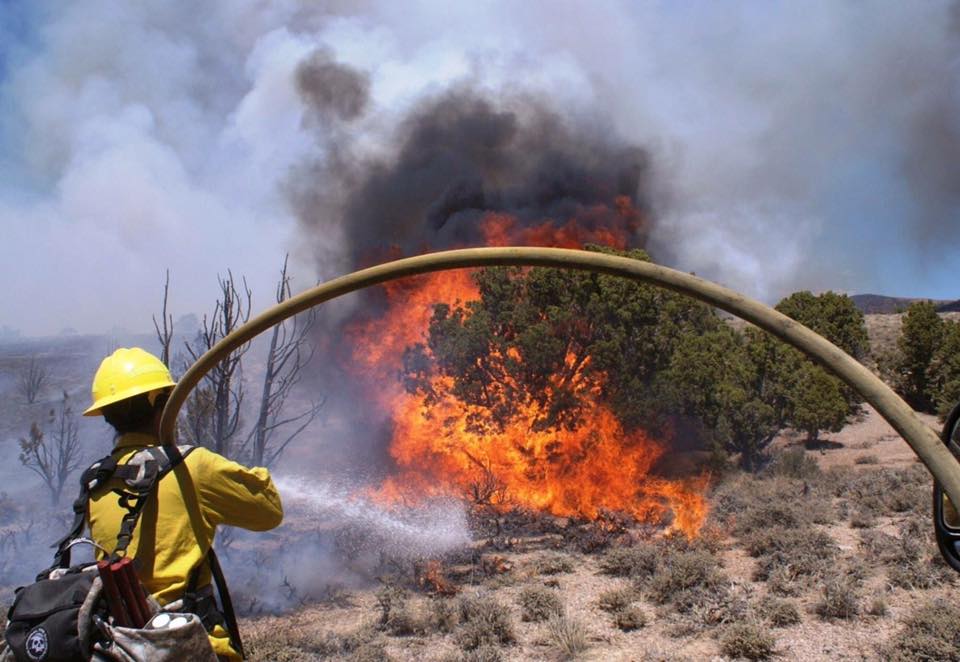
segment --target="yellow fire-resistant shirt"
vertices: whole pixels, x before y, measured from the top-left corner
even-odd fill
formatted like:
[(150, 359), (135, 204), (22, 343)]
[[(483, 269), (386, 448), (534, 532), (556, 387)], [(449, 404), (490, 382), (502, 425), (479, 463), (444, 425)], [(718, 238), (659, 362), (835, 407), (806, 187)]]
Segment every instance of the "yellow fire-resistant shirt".
[[(192, 569), (203, 562), (198, 587), (210, 585), (211, 575), (205, 557), (214, 539), (217, 526), (222, 524), (257, 531), (266, 531), (279, 525), (284, 517), (280, 497), (266, 468), (247, 468), (204, 448), (196, 448), (185, 458), (183, 463), (163, 478), (145, 505), (126, 554), (135, 559), (138, 573), (146, 589), (163, 605), (182, 597)], [(117, 495), (110, 490), (121, 486), (116, 479), (90, 496), (89, 525), (92, 539), (107, 550), (113, 551), (125, 510), (119, 506)], [(120, 437), (112, 453), (122, 465), (137, 451), (158, 444), (157, 439), (150, 435), (130, 433)], [(216, 654), (227, 658), (240, 659), (231, 647), (225, 630), (218, 625), (209, 635)]]

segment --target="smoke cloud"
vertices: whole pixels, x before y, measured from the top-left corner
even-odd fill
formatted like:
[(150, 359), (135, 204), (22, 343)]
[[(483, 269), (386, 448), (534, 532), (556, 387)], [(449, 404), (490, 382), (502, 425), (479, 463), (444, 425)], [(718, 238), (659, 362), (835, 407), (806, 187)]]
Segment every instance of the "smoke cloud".
[[(551, 158), (558, 157), (570, 180), (597, 172), (614, 189), (624, 171), (647, 217), (645, 241), (659, 260), (773, 300), (795, 289), (822, 287), (944, 297), (957, 250), (960, 46), (956, 2), (840, 4), (823, 0), (785, 8), (747, 2), (735, 6), (535, 3), (448, 7), (425, 1), (399, 8), (392, 3), (213, 2), (201, 10), (185, 2), (147, 2), (123, 7), (97, 0), (63, 4), (53, 1), (3, 7), (0, 76), (0, 218), (5, 234), (0, 261), (4, 282), (27, 282), (2, 294), (3, 325), (48, 334), (66, 326), (95, 331), (107, 323), (147, 329), (164, 268), (173, 270), (173, 308), (201, 313), (213, 296), (216, 273), (244, 271), (255, 292), (270, 292), (284, 251), (293, 251), (300, 286), (342, 272), (375, 240), (365, 234), (377, 213), (389, 219), (389, 238), (413, 252), (419, 230), (460, 241), (468, 211), (516, 205), (536, 215), (567, 211), (524, 194), (550, 184), (535, 181)], [(423, 131), (431, 120), (446, 128), (434, 136)]]
[[(521, 96), (494, 104), (475, 89), (459, 88), (424, 101), (402, 119), (392, 137), (396, 144), (395, 152), (365, 163), (340, 147), (337, 172), (306, 169), (292, 180), (293, 204), (308, 236), (324, 236), (335, 228), (344, 234), (340, 251), (356, 265), (386, 255), (390, 249), (408, 255), (428, 249), (482, 244), (478, 221), (485, 212), (508, 212), (523, 223), (551, 221), (561, 224), (573, 219), (585, 226), (619, 228), (625, 223), (617, 211), (617, 199), (623, 197), (644, 211), (652, 205), (646, 190), (649, 168), (647, 152), (604, 132), (569, 125), (540, 99)], [(638, 222), (630, 229), (634, 245), (643, 245), (645, 228)]]

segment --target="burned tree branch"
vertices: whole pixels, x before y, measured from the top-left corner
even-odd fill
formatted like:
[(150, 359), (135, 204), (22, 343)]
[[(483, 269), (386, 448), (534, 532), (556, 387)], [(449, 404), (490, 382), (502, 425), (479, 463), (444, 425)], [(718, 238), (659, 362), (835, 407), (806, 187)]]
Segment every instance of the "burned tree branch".
[[(315, 348), (310, 342), (309, 334), (316, 320), (315, 311), (310, 311), (304, 315), (292, 318), (274, 326), (269, 346), (257, 419), (244, 445), (248, 446), (252, 464), (270, 467), (280, 458), (290, 443), (312, 423), (325, 403), (324, 399), (314, 400), (300, 413), (284, 418), (283, 413), (292, 390), (301, 380), (303, 368), (313, 359)], [(276, 291), (276, 300), (278, 305), (291, 297), (290, 277), (288, 271), (288, 256), (285, 256)], [(296, 423), (295, 428), (280, 441), (276, 435), (279, 429)]]

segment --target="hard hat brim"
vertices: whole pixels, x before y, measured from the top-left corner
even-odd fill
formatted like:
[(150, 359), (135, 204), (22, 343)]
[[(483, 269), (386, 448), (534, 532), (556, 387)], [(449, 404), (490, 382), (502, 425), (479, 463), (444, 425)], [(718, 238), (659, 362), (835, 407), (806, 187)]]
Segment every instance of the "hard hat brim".
[(174, 388), (176, 383), (168, 379), (163, 379), (150, 384), (143, 384), (137, 385), (110, 395), (101, 397), (82, 413), (83, 416), (101, 416), (103, 407), (113, 404), (132, 397), (157, 390)]

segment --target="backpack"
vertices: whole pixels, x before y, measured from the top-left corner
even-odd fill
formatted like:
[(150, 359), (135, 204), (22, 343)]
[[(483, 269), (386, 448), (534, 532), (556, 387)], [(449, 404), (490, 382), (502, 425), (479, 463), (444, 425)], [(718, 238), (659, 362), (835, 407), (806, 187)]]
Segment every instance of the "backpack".
[(125, 662), (216, 659), (206, 635), (215, 624), (222, 624), (230, 635), (231, 644), (242, 657), (244, 652), (226, 584), (214, 550), (210, 548), (206, 558), (223, 605), (223, 612), (219, 611), (211, 595), (201, 596), (196, 587), (200, 566), (191, 572), (184, 598), (169, 606), (186, 613), (171, 613), (165, 621), (154, 615), (162, 609), (152, 598), (147, 598), (149, 622), (143, 628), (125, 627), (111, 620), (102, 579), (96, 563), (70, 566), (71, 547), (79, 543), (96, 543), (81, 536), (86, 520), (90, 494), (113, 478), (122, 479), (123, 487), (115, 491), (127, 513), (123, 516), (112, 561), (124, 557), (142, 510), (155, 487), (163, 477), (178, 466), (194, 448), (189, 446), (147, 447), (133, 455), (126, 464), (119, 466), (111, 454), (95, 462), (82, 474), (80, 494), (73, 505), (74, 521), (70, 531), (57, 542), (53, 565), (39, 574), (35, 583), (17, 589), (4, 634), (8, 649), (0, 662), (11, 658), (19, 662), (57, 662), (71, 660), (113, 660)]

